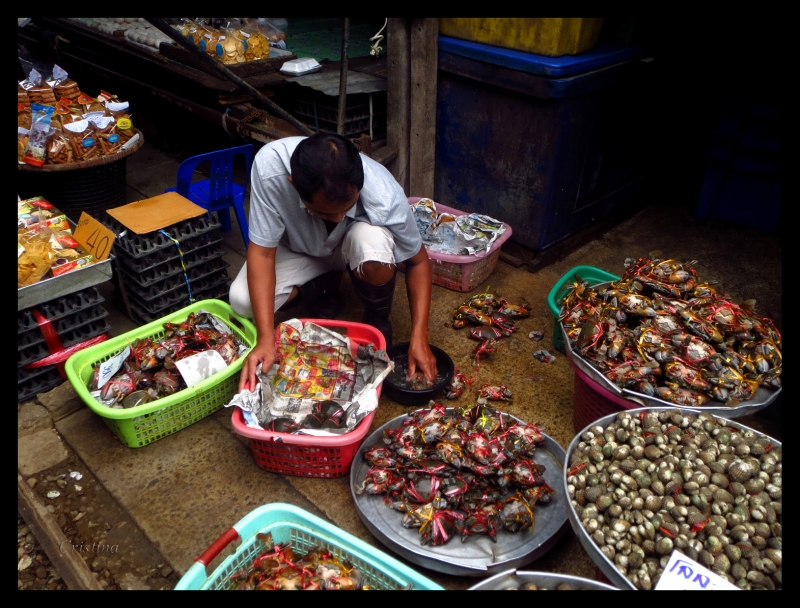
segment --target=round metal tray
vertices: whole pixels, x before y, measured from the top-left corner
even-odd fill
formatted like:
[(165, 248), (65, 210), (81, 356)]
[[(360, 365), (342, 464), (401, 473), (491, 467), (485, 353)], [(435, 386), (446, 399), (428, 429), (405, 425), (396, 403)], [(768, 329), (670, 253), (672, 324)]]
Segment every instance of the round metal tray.
[(487, 578), (467, 590), (509, 590), (521, 589), (524, 584), (532, 583), (543, 589), (556, 590), (558, 586), (565, 583), (569, 585), (572, 590), (611, 590), (615, 591), (620, 590), (610, 585), (589, 579), (565, 574), (531, 571), (520, 571), (512, 569)]
[[(571, 500), (567, 499), (567, 511), (569, 522), (581, 545), (611, 583), (621, 589), (637, 590), (635, 586), (617, 569), (615, 564), (601, 552), (581, 523), (573, 506)], [(598, 419), (577, 433), (568, 447), (562, 469), (562, 480), (560, 484), (566, 494), (568, 464), (572, 454), (581, 440), (580, 438), (583, 433), (593, 426), (598, 425), (605, 427), (616, 419), (618, 413), (613, 413)], [(626, 410), (631, 416), (637, 416), (641, 413), (666, 410), (672, 411), (676, 410), (682, 413), (708, 413), (707, 409), (697, 408), (680, 408), (673, 405), (669, 407), (648, 407)], [(781, 448), (782, 443), (756, 430), (735, 421), (727, 420), (727, 426), (741, 430), (750, 431), (759, 436), (768, 437), (772, 443)]]
[[(564, 338), (563, 340), (566, 355), (575, 366), (600, 385), (620, 397), (627, 399), (644, 407), (678, 407), (676, 404), (626, 388), (621, 388), (607, 378), (601, 372), (582, 356), (574, 351), (562, 323), (560, 323)], [(742, 401), (736, 406), (727, 406), (723, 402), (713, 399), (704, 405), (695, 407), (716, 416), (731, 419), (751, 415), (765, 408), (775, 401), (782, 392), (782, 387), (775, 390), (759, 387), (752, 399)], [(593, 286), (594, 288), (606, 286), (611, 282), (605, 282)]]
[[(486, 536), (472, 536), (462, 543), (458, 537), (441, 546), (421, 545), (418, 529), (406, 529), (401, 524), (403, 514), (386, 506), (380, 495), (356, 494), (354, 488), (362, 483), (370, 466), (363, 458), (364, 451), (376, 445), (383, 446), (383, 431), (400, 427), (412, 417), (410, 413), (391, 420), (372, 433), (362, 444), (354, 459), (350, 476), (351, 491), (359, 516), (367, 528), (387, 547), (412, 563), (443, 573), (465, 576), (485, 577), (512, 568), (523, 566), (542, 556), (553, 547), (568, 529), (566, 507), (568, 499), (563, 482), (564, 449), (554, 440), (545, 434), (532, 459), (545, 466), (544, 479), (556, 491), (550, 503), (534, 507), (535, 523), (533, 531), (513, 533), (503, 530), (496, 532), (497, 543)], [(517, 422), (525, 424), (521, 419), (511, 416)]]

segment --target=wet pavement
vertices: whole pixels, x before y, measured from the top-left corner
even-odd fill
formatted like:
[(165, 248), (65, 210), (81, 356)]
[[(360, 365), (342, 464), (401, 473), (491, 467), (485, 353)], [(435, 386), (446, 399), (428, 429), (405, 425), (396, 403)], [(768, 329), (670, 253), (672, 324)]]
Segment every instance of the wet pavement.
[[(456, 366), (476, 380), (458, 400), (445, 402), (450, 407), (473, 403), (482, 384), (505, 385), (514, 397), (497, 408), (545, 429), (545, 433), (566, 449), (575, 434), (573, 421), (575, 374), (564, 354), (552, 348), (554, 321), (546, 300), (552, 286), (574, 266), (588, 265), (621, 275), (625, 258), (655, 256), (696, 262), (699, 277), (714, 280), (736, 303), (755, 298), (757, 312), (782, 326), (782, 237), (735, 224), (694, 218), (692, 200), (643, 205), (640, 211), (558, 261), (535, 272), (500, 261), (490, 277), (469, 294), (434, 286), (429, 321), (430, 341), (449, 353)], [(247, 440), (232, 431), (230, 410), (225, 408), (182, 430), (137, 450), (123, 446), (98, 415), (81, 403), (68, 383), (26, 402), (26, 413), (35, 405), (44, 405), (33, 418), (39, 421), (20, 423), (20, 473), (24, 480), (58, 464), (58, 445), (61, 441), (118, 505), (142, 534), (128, 538), (130, 543), (146, 543), (159, 552), (174, 578), (182, 576), (202, 552), (233, 524), (260, 505), (273, 502), (291, 503), (319, 516), (381, 551), (391, 551), (363, 525), (353, 501), (349, 478), (321, 479), (267, 473), (257, 466)], [(480, 369), (473, 368), (475, 342), (464, 331), (451, 328), (453, 311), (471, 294), (489, 288), (512, 302), (527, 301), (531, 307), (530, 316), (517, 322), (519, 330), (503, 341), (502, 348), (481, 361)], [(154, 196), (173, 186), (180, 156), (146, 145), (127, 161), (129, 202)], [(594, 578), (597, 569), (570, 528), (546, 554), (524, 568)], [(780, 399), (764, 410), (737, 420), (780, 440), (782, 436)], [(399, 275), (391, 317), (396, 342), (408, 340), (410, 329), (404, 275)], [(138, 326), (113, 304), (113, 286), (109, 282), (100, 286), (114, 337)], [(229, 277), (234, 278), (244, 261), (244, 245), (235, 223), (232, 232), (224, 235)], [(446, 574), (405, 562), (447, 589), (464, 589), (478, 582), (474, 577)], [(382, 396), (370, 433), (410, 409)], [(363, 308), (346, 276), (342, 287), (346, 305), (339, 319), (360, 322)], [(33, 431), (53, 427), (55, 447), (42, 451)], [(534, 350), (545, 348), (557, 357), (552, 365), (533, 358)], [(527, 335), (536, 329), (546, 333), (542, 342), (532, 342)], [(313, 318), (313, 310), (301, 309), (291, 316)], [(276, 323), (291, 318), (285, 313), (276, 314)], [(142, 551), (135, 546), (120, 546), (121, 551)]]

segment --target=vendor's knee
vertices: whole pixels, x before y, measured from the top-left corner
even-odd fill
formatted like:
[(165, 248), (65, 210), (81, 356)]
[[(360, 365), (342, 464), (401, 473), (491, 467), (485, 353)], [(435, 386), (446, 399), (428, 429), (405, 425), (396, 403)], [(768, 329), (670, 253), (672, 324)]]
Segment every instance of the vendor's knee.
[(254, 316), (250, 299), (249, 294), (245, 289), (245, 291), (234, 289), (232, 285), (229, 295), (230, 306), (234, 313), (242, 317), (250, 319)]
[(382, 285), (390, 281), (394, 275), (396, 271), (395, 265), (376, 261), (366, 261), (353, 271), (359, 278), (369, 283), (376, 285)]

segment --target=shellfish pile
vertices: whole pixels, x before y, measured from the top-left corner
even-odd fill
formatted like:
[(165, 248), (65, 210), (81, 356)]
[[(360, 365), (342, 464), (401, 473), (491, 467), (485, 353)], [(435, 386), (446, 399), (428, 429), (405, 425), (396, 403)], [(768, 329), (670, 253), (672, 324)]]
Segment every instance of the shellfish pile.
[(371, 446), (362, 453), (370, 466), (361, 485), (353, 489), (357, 493), (383, 495), (386, 506), (404, 513), (402, 524), (404, 528), (418, 528), (422, 545), (441, 546), (460, 533), (462, 542), (472, 535), (488, 535), (495, 543), (497, 531), (503, 528), (511, 533), (534, 529), (534, 505), (549, 503), (555, 491), (543, 479), (545, 467), (532, 459), (537, 447), (545, 438), (537, 427), (523, 423), (479, 400), (473, 407), (449, 409), (433, 401), (431, 408), (415, 411), (401, 427), (384, 430), (383, 445)]
[(686, 263), (671, 259), (629, 259), (625, 261), (625, 272), (620, 280), (593, 287), (578, 277), (559, 299), (561, 310), (559, 318), (573, 350), (617, 386), (678, 405), (699, 407), (713, 399), (731, 407), (752, 398), (760, 387), (781, 389), (782, 357), (782, 336), (771, 319), (755, 314), (751, 302), (740, 306), (721, 294), (710, 282), (700, 282), (692, 262)]
[(568, 459), (567, 490), (572, 506), (585, 531), (604, 556), (638, 589), (654, 589), (672, 552), (679, 551), (742, 589), (779, 589), (782, 585), (782, 447), (769, 437), (708, 414), (665, 409), (632, 410), (619, 413), (607, 426), (594, 425), (584, 432)]

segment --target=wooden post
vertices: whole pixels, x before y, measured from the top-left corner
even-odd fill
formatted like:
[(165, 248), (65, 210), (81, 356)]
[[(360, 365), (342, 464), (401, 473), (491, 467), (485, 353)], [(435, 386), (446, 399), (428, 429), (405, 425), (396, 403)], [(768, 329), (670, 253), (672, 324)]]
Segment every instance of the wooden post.
[(410, 96), (410, 20), (405, 18), (389, 18), (386, 32), (388, 90), (387, 95), (387, 150), (397, 153), (394, 159), (385, 165), (403, 188), (407, 195), (411, 195), (409, 191), (409, 152)]
[(408, 195), (433, 198), (435, 158), (436, 126), (436, 103), (438, 64), (438, 36), (439, 22), (438, 18), (420, 18), (411, 20), (410, 35), (411, 62), (410, 71), (410, 97), (409, 186)]

